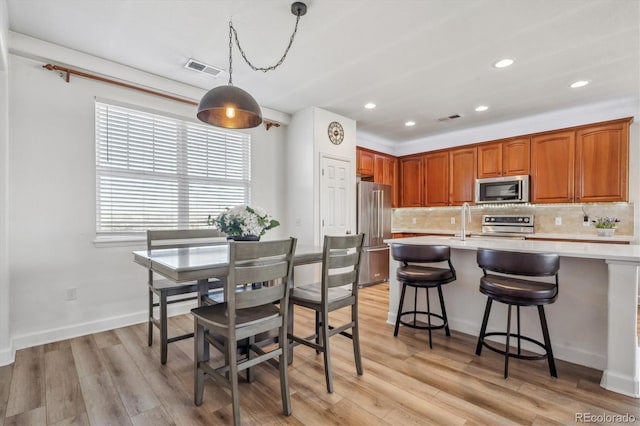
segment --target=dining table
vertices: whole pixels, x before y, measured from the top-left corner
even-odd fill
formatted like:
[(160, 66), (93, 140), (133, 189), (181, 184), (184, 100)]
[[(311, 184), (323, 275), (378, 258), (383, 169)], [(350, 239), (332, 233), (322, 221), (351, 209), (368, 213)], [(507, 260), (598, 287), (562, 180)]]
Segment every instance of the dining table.
[[(223, 301), (223, 291), (219, 290), (212, 298), (208, 292), (210, 279), (215, 278), (223, 279), (228, 275), (229, 259), (229, 244), (222, 243), (209, 246), (196, 246), (176, 248), (133, 251), (134, 262), (177, 283), (198, 281), (200, 290), (199, 304), (205, 303), (217, 303)], [(303, 245), (297, 245), (294, 254), (294, 273), (296, 266), (307, 265), (322, 262), (323, 252), (321, 246)], [(293, 321), (293, 309), (289, 306), (288, 330), (292, 333)], [(294, 359), (291, 345), (288, 352), (289, 364)], [(291, 286), (295, 281), (292, 273)]]

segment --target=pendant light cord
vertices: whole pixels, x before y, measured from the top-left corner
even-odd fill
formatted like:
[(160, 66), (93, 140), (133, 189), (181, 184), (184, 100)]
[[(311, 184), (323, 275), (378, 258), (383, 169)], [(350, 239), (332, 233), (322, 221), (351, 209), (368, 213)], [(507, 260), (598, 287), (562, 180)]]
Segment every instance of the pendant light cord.
[(232, 42), (234, 38), (237, 46), (243, 58), (252, 70), (266, 72), (274, 70), (283, 63), (293, 43), (298, 27), (298, 25), (301, 15), (300, 11), (296, 15), (296, 20), (294, 30), (290, 37), (288, 45), (286, 48), (284, 53), (277, 63), (268, 67), (257, 67), (250, 62), (240, 44), (237, 31), (230, 20), (229, 22), (229, 84), (232, 85)]

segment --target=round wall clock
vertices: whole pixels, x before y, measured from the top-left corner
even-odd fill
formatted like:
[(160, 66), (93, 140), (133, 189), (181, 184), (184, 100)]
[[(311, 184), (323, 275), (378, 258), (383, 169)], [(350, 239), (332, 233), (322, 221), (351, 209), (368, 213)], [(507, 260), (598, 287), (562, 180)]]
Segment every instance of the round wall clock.
[(334, 121), (329, 124), (328, 129), (328, 135), (330, 140), (333, 144), (338, 145), (342, 143), (344, 139), (344, 129), (340, 123)]

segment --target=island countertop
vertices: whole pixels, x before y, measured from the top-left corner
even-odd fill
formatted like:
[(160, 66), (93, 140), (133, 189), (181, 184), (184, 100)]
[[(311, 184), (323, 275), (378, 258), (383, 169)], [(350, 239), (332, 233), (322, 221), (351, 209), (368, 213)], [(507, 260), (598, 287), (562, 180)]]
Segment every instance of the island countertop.
[(492, 238), (468, 237), (463, 241), (458, 237), (434, 235), (426, 236), (390, 239), (384, 241), (389, 244), (397, 243), (404, 244), (444, 244), (456, 249), (475, 250), (480, 247), (501, 250), (538, 253), (543, 252), (551, 252), (567, 257), (587, 258), (596, 259), (640, 262), (640, 245), (630, 244), (604, 244), (576, 242), (527, 239), (523, 240), (504, 238)]
[[(638, 283), (640, 279), (640, 244), (605, 244), (544, 240), (522, 240), (503, 238), (467, 238), (463, 241), (458, 237), (447, 235), (426, 236), (389, 239), (384, 241), (388, 244), (442, 244), (451, 247), (451, 259), (457, 273), (456, 281), (443, 286), (450, 328), (473, 335), (478, 334), (486, 297), (477, 290), (482, 271), (477, 265), (476, 254), (478, 248), (535, 253), (557, 253), (560, 257), (559, 283), (560, 293), (558, 300), (548, 308), (549, 327), (556, 358), (603, 370), (601, 387), (640, 399), (640, 352), (638, 348)], [(397, 263), (390, 252), (389, 304), (388, 323), (394, 324), (398, 309), (400, 286), (396, 278)], [(534, 312), (523, 312), (524, 327), (531, 333), (538, 333)], [(506, 320), (501, 312), (493, 313), (488, 327), (503, 327)]]

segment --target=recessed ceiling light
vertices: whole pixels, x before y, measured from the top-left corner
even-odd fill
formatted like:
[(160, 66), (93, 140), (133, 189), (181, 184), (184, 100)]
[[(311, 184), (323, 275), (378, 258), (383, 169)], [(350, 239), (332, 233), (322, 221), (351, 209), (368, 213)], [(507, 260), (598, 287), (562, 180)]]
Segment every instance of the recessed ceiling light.
[(576, 81), (571, 84), (570, 85), (571, 88), (578, 88), (583, 87), (589, 84), (590, 82), (587, 80), (578, 80), (580, 81)]
[(365, 110), (366, 109), (372, 109), (376, 108), (376, 104), (372, 102), (370, 102), (364, 105)]
[(490, 108), (489, 107), (485, 105), (481, 105), (477, 107), (476, 106), (475, 111), (480, 112), (486, 111)]
[(514, 59), (509, 58), (505, 58), (495, 62), (493, 66), (496, 68), (505, 68), (510, 66), (514, 63)]
[(413, 121), (407, 121), (406, 123), (405, 121), (405, 126), (410, 127), (415, 126), (416, 123)]

